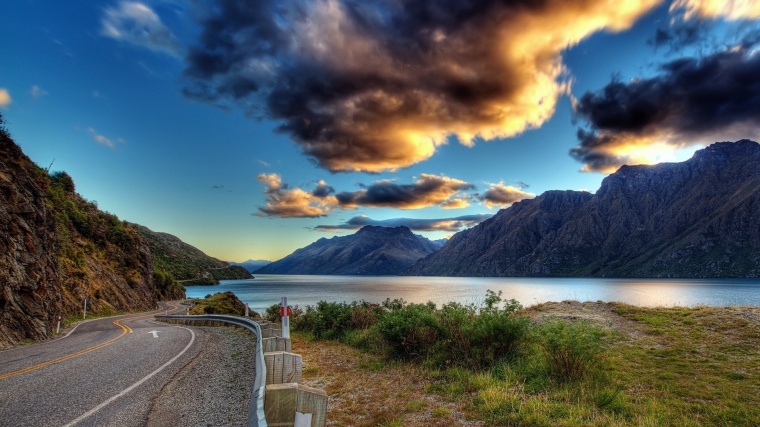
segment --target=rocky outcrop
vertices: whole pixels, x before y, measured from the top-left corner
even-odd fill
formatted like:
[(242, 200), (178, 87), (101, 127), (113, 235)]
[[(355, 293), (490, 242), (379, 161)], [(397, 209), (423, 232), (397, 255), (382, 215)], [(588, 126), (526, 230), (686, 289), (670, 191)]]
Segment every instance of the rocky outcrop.
[(435, 251), (438, 245), (423, 237), (414, 234), (406, 227), (390, 227), (366, 226), (353, 235), (328, 239), (324, 238), (283, 258), (255, 271), (254, 274), (311, 274), (334, 275), (398, 275), (419, 259)]
[(54, 329), (56, 317), (80, 316), (83, 300), (88, 299), (88, 312), (104, 314), (152, 309), (158, 300), (184, 298), (184, 288), (170, 277), (157, 275), (153, 268), (153, 259), (147, 242), (136, 229), (113, 215), (98, 210), (97, 205), (84, 199), (76, 193), (73, 180), (64, 172), (50, 174), (36, 165), (22, 152), (2, 126), (2, 119), (0, 115), (0, 285), (0, 348), (26, 340), (38, 340), (48, 338)]
[(5, 132), (0, 132), (0, 281), (2, 288), (0, 295), (0, 349), (5, 344), (30, 339), (37, 339), (47, 337), (56, 315), (61, 313), (63, 305), (58, 273), (57, 246), (56, 224), (51, 211), (47, 205), (44, 191), (48, 183), (45, 173), (31, 162)]
[(418, 275), (495, 276), (672, 277), (760, 277), (760, 229), (757, 225), (760, 208), (760, 145), (750, 140), (715, 144), (698, 152), (687, 162), (649, 166), (624, 166), (604, 180), (596, 194), (569, 191), (563, 192), (550, 191), (534, 199), (519, 202), (473, 228), (456, 234), (442, 249), (420, 261), (405, 273)]

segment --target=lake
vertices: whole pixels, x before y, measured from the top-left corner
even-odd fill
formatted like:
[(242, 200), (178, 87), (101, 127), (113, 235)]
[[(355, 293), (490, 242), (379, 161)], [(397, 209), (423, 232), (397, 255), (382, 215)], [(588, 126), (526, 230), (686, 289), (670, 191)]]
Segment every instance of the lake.
[(487, 290), (502, 291), (502, 299), (515, 299), (526, 307), (542, 302), (566, 300), (620, 302), (641, 306), (693, 306), (697, 305), (720, 306), (760, 306), (760, 279), (615, 279), (593, 278), (481, 278), (457, 277), (377, 276), (257, 275), (255, 280), (223, 280), (219, 286), (187, 286), (187, 298), (199, 298), (218, 292), (232, 291), (254, 311), (263, 312), (267, 307), (279, 303), (281, 297), (288, 297), (289, 305), (314, 305), (321, 300), (339, 302), (366, 301), (376, 303), (389, 299), (401, 298), (410, 303), (424, 303), (431, 301), (439, 305), (449, 302), (482, 304)]

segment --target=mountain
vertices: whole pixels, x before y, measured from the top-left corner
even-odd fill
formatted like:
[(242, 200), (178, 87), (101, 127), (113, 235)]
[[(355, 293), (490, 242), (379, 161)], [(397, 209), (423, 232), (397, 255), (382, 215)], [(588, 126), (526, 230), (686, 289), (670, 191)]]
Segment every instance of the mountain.
[(352, 235), (328, 239), (322, 238), (310, 245), (297, 250), (286, 257), (254, 271), (254, 274), (310, 274), (333, 275), (398, 275), (416, 261), (438, 249), (437, 245), (423, 237), (413, 234), (409, 228), (401, 226), (393, 228), (376, 226), (365, 226)]
[(271, 261), (265, 260), (254, 260), (250, 259), (240, 263), (234, 262), (230, 262), (231, 265), (235, 265), (240, 266), (244, 268), (248, 271), (252, 273), (258, 269), (263, 267), (271, 263)]
[(64, 317), (79, 315), (83, 300), (88, 298), (88, 312), (105, 314), (115, 312), (153, 309), (157, 300), (184, 298), (184, 288), (169, 277), (154, 270), (152, 256), (147, 242), (137, 230), (113, 215), (100, 211), (95, 203), (86, 200), (76, 193), (73, 179), (64, 172), (49, 173), (32, 162), (15, 143), (3, 126), (0, 115), (0, 285), (0, 348), (26, 340), (37, 340), (50, 337), (58, 314)]
[(242, 267), (225, 262), (207, 255), (200, 250), (184, 242), (177, 237), (167, 233), (155, 232), (141, 225), (132, 224), (145, 238), (148, 242), (155, 266), (159, 270), (170, 274), (178, 281), (186, 285), (213, 285), (218, 284), (219, 280), (234, 279), (250, 279), (251, 275), (249, 271)]
[(760, 145), (753, 141), (742, 140), (735, 142), (719, 142), (699, 151), (686, 162), (643, 166), (624, 166), (604, 180), (596, 194), (572, 191), (549, 191), (533, 199), (519, 202), (472, 228), (456, 234), (438, 251), (422, 259), (404, 273), (414, 275), (495, 276), (662, 277), (760, 277)]

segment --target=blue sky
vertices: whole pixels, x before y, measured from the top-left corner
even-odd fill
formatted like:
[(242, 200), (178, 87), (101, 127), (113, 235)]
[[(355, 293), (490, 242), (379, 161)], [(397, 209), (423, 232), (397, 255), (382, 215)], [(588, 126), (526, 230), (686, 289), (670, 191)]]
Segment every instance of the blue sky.
[(14, 139), (38, 165), (70, 173), (81, 195), (122, 219), (177, 236), (213, 256), (227, 260), (264, 259), (275, 260), (322, 237), (351, 234), (362, 224), (409, 225), (418, 233), (436, 240), (473, 225), (516, 201), (552, 190), (597, 190), (603, 178), (620, 165), (684, 160), (709, 142), (757, 137), (757, 39), (759, 8), (754, 2), (604, 2), (552, 1), (516, 8), (506, 2), (357, 2), (345, 0), (235, 2), (231, 0), (52, 2), (21, 0), (4, 5), (0, 20), (0, 110)]

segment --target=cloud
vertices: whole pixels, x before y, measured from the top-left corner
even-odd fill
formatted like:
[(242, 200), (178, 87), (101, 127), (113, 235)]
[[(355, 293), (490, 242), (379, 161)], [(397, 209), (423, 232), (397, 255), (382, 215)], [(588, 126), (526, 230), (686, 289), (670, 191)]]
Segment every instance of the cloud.
[(663, 64), (660, 75), (647, 79), (639, 79), (626, 83), (614, 80), (598, 92), (586, 92), (575, 104), (575, 113), (588, 124), (589, 129), (579, 129), (578, 134), (579, 145), (571, 150), (571, 155), (583, 163), (586, 171), (612, 172), (622, 164), (650, 164), (661, 160), (677, 149), (692, 145), (704, 145), (718, 141), (760, 137), (760, 70), (760, 54), (756, 54), (753, 42), (748, 42), (699, 58), (682, 58)]
[(43, 89), (39, 86), (37, 85), (33, 85), (30, 90), (30, 96), (35, 100), (47, 95), (48, 95), (48, 92)]
[(629, 1), (548, 0), (539, 2), (489, 0), (454, 2), (441, 0), (400, 2), (393, 0), (358, 2), (346, 0), (285, 1), (263, 0), (248, 2), (220, 0), (217, 8), (203, 20), (200, 40), (188, 53), (185, 92), (191, 98), (224, 106), (237, 103), (253, 116), (280, 120), (279, 130), (289, 134), (300, 146), (305, 154), (330, 171), (357, 171), (378, 172), (406, 167), (430, 158), (451, 137), (468, 146), (480, 141), (511, 137), (538, 127), (553, 115), (558, 98), (568, 91), (569, 85), (561, 53), (598, 30), (620, 31), (626, 29), (661, 0)]
[(760, 2), (744, 0), (674, 0), (670, 7), (671, 12), (682, 12), (685, 20), (696, 18), (707, 19), (723, 18), (729, 20), (734, 20), (755, 19), (760, 18)]
[(10, 94), (6, 88), (0, 88), (0, 108), (4, 108), (11, 104), (12, 102), (12, 98)]
[(354, 217), (342, 224), (334, 225), (319, 225), (315, 227), (316, 230), (325, 231), (350, 230), (357, 230), (367, 225), (390, 227), (405, 226), (414, 231), (436, 231), (457, 232), (476, 225), (485, 220), (490, 218), (493, 214), (481, 214), (477, 215), (471, 215), (449, 218), (428, 219), (412, 218), (399, 218), (383, 220), (375, 220), (363, 215)]
[(338, 192), (323, 180), (316, 182), (313, 190), (309, 191), (299, 188), (289, 188), (277, 173), (267, 174), (263, 173), (257, 176), (258, 181), (264, 184), (267, 201), (266, 206), (259, 208), (259, 215), (291, 218), (298, 217), (315, 217), (324, 216), (336, 209), (346, 210), (360, 207), (385, 207), (401, 209), (419, 209), (436, 205), (446, 209), (451, 209), (467, 207), (471, 196), (462, 192), (468, 190), (475, 190), (474, 186), (463, 181), (443, 176), (423, 174), (413, 184), (400, 184), (387, 180), (377, 181), (359, 191), (351, 192)]
[(533, 198), (537, 195), (523, 191), (523, 189), (517, 187), (505, 185), (501, 181), (500, 183), (490, 184), (490, 187), (483, 195), (477, 194), (476, 197), (485, 203), (488, 208), (491, 208), (495, 206), (507, 206), (524, 199)]
[(265, 207), (260, 207), (257, 216), (272, 216), (284, 218), (314, 218), (327, 215), (337, 204), (335, 198), (326, 193), (324, 186), (319, 183), (316, 190), (310, 193), (299, 188), (289, 189), (287, 185), (282, 183), (281, 177), (276, 174), (259, 174), (257, 180), (265, 185), (267, 200)]
[(342, 192), (335, 195), (342, 207), (349, 208), (354, 208), (358, 206), (379, 207), (388, 207), (402, 209), (417, 209), (437, 205), (448, 208), (461, 207), (466, 207), (464, 196), (460, 195), (460, 191), (473, 190), (474, 186), (463, 181), (447, 177), (427, 174), (422, 174), (414, 184), (398, 184), (392, 181), (386, 180), (377, 181), (365, 189), (355, 192)]
[(179, 58), (183, 52), (179, 42), (170, 29), (163, 24), (158, 14), (148, 6), (140, 2), (120, 1), (117, 7), (106, 8), (101, 19), (101, 34), (108, 37), (171, 56)]
[(103, 135), (98, 133), (94, 128), (90, 127), (87, 130), (92, 137), (95, 142), (99, 144), (107, 147), (112, 149), (116, 149), (116, 143), (122, 144), (126, 144), (125, 140), (121, 138), (114, 140)]

